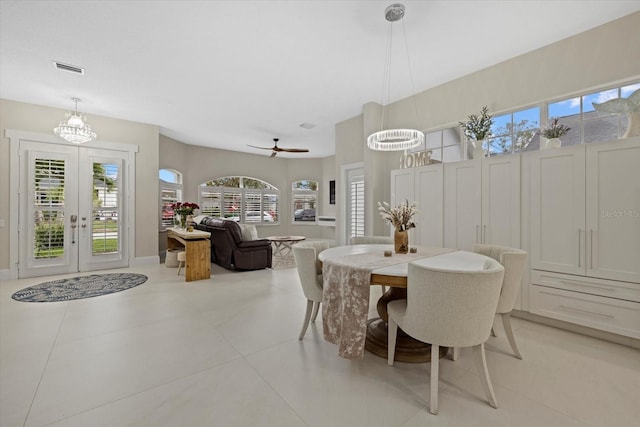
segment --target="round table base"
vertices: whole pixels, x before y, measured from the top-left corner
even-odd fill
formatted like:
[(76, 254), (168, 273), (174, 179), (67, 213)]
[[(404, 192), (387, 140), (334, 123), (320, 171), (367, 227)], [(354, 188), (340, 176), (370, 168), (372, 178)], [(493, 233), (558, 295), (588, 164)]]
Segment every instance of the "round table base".
[[(398, 329), (395, 354), (394, 360), (398, 362), (413, 363), (425, 363), (431, 361), (431, 345), (422, 342), (415, 339)], [(388, 355), (388, 335), (387, 324), (382, 318), (376, 318), (367, 320), (367, 331), (365, 345), (366, 350), (382, 358), (387, 359)], [(439, 352), (439, 358), (444, 357), (448, 351), (448, 347), (440, 347)]]

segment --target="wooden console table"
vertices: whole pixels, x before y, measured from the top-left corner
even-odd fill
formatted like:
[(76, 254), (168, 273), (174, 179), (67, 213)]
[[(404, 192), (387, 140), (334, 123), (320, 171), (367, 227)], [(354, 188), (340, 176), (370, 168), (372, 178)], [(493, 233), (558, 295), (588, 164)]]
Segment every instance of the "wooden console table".
[(211, 263), (210, 259), (211, 255), (210, 249), (211, 245), (210, 238), (210, 233), (199, 230), (195, 230), (190, 232), (182, 229), (172, 228), (168, 228), (167, 233), (167, 249), (174, 249), (184, 248), (186, 253), (185, 270), (185, 282), (205, 279), (209, 279), (211, 275)]

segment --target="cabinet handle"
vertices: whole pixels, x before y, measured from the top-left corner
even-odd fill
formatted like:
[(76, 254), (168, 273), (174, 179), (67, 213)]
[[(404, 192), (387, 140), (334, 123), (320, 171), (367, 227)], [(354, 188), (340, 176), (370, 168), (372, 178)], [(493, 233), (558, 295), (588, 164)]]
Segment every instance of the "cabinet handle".
[(593, 269), (593, 229), (590, 229), (590, 269)]
[(595, 312), (590, 311), (576, 308), (562, 305), (560, 305), (560, 308), (565, 310), (568, 311), (573, 311), (579, 313), (593, 315), (599, 317), (601, 317), (607, 319), (614, 319), (614, 316)]
[(581, 230), (579, 227), (578, 232), (578, 267), (581, 267)]

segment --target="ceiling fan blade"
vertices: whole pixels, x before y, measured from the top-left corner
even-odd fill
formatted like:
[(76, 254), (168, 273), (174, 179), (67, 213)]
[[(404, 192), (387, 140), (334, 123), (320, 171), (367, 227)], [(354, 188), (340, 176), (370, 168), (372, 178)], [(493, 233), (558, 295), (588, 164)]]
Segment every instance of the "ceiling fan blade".
[(309, 152), (309, 150), (307, 149), (301, 149), (289, 148), (291, 149), (283, 148), (279, 148), (280, 151), (295, 153), (302, 153)]
[(271, 155), (270, 154), (270, 158), (272, 158), (276, 156), (277, 155), (277, 151), (273, 151)]
[(272, 150), (272, 148), (270, 147), (260, 147), (247, 144), (248, 146), (259, 149)]

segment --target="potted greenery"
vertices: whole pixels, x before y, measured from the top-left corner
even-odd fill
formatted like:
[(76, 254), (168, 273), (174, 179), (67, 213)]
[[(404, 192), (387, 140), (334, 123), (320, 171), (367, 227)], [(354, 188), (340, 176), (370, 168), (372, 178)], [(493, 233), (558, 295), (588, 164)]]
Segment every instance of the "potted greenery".
[(491, 127), (493, 123), (492, 117), (488, 112), (488, 106), (483, 106), (479, 115), (472, 114), (468, 116), (465, 122), (460, 121), (459, 124), (466, 138), (474, 143), (474, 158), (484, 157), (484, 152), (482, 146), (485, 139), (491, 136)]
[(541, 145), (541, 149), (550, 148), (557, 148), (561, 146), (561, 142), (559, 138), (563, 136), (569, 132), (571, 128), (559, 122), (559, 118), (554, 117), (549, 125), (542, 129), (540, 133), (548, 140), (545, 146)]

